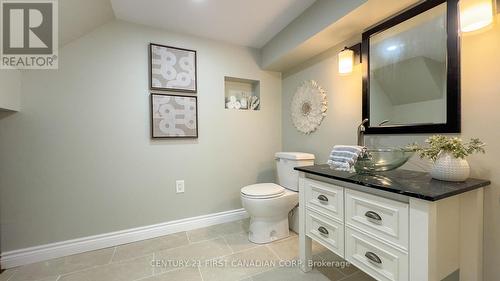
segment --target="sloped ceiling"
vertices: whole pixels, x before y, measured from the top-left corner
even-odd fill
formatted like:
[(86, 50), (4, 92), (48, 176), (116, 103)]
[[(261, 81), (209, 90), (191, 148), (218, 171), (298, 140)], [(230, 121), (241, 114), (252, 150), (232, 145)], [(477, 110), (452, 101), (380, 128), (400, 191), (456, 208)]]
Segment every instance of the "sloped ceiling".
[[(381, 67), (372, 72), (373, 78), (376, 79), (381, 88), (393, 105), (399, 105), (438, 99), (443, 98), (446, 80), (446, 68), (445, 63), (436, 61), (426, 57), (421, 56), (402, 61), (395, 64)], [(421, 81), (427, 81), (423, 84)]]
[(446, 7), (444, 4), (419, 15), (412, 19), (386, 30), (371, 37), (370, 44), (370, 69), (376, 69), (394, 63), (394, 61), (402, 61), (412, 58), (422, 56), (444, 63), (446, 60), (446, 47), (447, 43), (446, 30)]
[[(262, 50), (262, 61), (261, 65), (264, 69), (277, 71), (288, 72), (309, 59), (325, 51), (338, 44), (359, 35), (359, 41), (361, 41), (361, 33), (370, 27), (417, 3), (422, 0), (351, 0), (318, 0), (309, 8), (296, 21), (301, 21), (301, 24), (292, 24), (288, 26), (270, 41)], [(295, 42), (293, 37), (297, 34), (301, 35), (305, 33), (303, 29), (309, 25), (311, 29), (307, 31), (308, 36), (299, 42)], [(333, 18), (328, 16), (328, 12), (333, 9), (337, 10), (344, 10), (343, 14)], [(313, 24), (325, 18), (333, 19), (330, 23), (321, 25)]]
[(115, 19), (111, 4), (109, 0), (59, 0), (59, 45), (63, 46), (102, 25), (114, 19)]
[[(261, 49), (262, 57), (261, 65), (264, 69), (285, 72), (339, 43), (358, 35), (372, 25), (414, 4), (421, 0), (250, 0), (81, 0), (59, 0), (59, 41), (62, 46), (104, 24), (115, 19), (166, 29), (175, 32), (194, 35), (220, 41)], [(299, 34), (308, 35), (298, 41), (289, 39)], [(332, 18), (329, 13), (332, 9), (341, 14)], [(286, 47), (276, 51), (272, 44)], [(298, 20), (307, 24), (292, 24)]]
[(198, 36), (250, 47), (260, 48), (312, 4), (316, 0), (150, 0), (146, 1), (136, 0), (111, 0), (114, 11), (118, 19), (135, 23), (166, 29), (176, 32)]

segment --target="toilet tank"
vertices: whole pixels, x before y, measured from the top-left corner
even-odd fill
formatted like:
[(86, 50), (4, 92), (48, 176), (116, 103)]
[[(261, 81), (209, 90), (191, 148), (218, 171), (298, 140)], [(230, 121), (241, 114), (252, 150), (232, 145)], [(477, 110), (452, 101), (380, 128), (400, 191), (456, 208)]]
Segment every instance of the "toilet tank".
[(298, 191), (298, 178), (299, 172), (294, 170), (295, 167), (303, 166), (307, 166), (314, 165), (314, 161), (315, 157), (313, 154), (298, 152), (279, 152), (275, 154), (277, 170), (278, 184), (287, 189), (294, 191)]

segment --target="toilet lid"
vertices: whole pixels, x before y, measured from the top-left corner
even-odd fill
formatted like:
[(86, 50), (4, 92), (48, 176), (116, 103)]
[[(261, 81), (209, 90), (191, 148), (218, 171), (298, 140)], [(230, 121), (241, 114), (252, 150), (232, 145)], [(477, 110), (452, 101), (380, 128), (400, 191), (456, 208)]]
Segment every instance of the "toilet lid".
[(262, 199), (267, 198), (271, 198), (280, 196), (284, 194), (285, 190), (284, 188), (276, 184), (272, 183), (264, 183), (260, 184), (257, 184), (246, 186), (241, 189), (241, 193), (246, 196), (249, 197)]

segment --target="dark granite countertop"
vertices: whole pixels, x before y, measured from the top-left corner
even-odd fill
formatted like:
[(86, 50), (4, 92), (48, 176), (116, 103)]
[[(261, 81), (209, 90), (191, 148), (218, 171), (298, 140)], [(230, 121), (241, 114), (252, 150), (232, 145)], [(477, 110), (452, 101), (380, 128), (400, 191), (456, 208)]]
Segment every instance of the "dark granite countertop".
[(302, 172), (341, 181), (362, 185), (367, 187), (417, 198), (429, 201), (435, 201), (463, 193), (486, 186), (490, 185), (490, 181), (470, 178), (464, 182), (449, 182), (432, 179), (428, 173), (399, 169), (391, 171), (379, 173), (375, 175), (364, 175), (333, 170), (327, 164), (310, 166), (298, 167), (294, 169)]

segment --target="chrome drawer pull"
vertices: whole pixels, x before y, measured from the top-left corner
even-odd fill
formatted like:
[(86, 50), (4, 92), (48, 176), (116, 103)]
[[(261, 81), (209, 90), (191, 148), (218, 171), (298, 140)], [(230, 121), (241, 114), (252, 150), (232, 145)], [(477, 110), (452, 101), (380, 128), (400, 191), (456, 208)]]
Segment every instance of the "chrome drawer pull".
[(322, 203), (326, 203), (328, 202), (328, 198), (324, 195), (320, 195), (316, 198)]
[(324, 227), (323, 228), (322, 226), (318, 228), (318, 230), (321, 234), (325, 235), (329, 235), (329, 234), (328, 230)]
[(365, 255), (366, 258), (373, 262), (378, 264), (382, 264), (382, 261), (381, 260), (375, 253), (371, 252), (366, 252)]
[(381, 221), (382, 219), (379, 214), (376, 213), (372, 211), (367, 211), (364, 215), (370, 219), (377, 220), (377, 221)]

